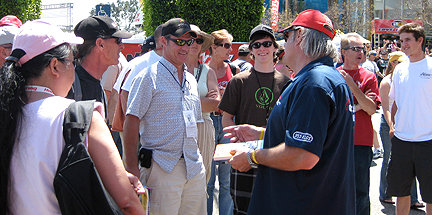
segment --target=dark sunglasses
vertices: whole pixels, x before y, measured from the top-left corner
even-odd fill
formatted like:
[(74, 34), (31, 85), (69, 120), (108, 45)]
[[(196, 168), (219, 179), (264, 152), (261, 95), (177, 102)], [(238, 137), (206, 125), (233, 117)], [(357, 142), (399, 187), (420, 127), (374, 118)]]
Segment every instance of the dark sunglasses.
[(215, 45), (223, 47), (226, 49), (227, 49), (231, 48), (232, 44), (230, 43), (225, 43), (223, 44), (215, 44)]
[(177, 39), (173, 39), (169, 37), (165, 37), (168, 39), (172, 41), (177, 45), (180, 46), (184, 46), (186, 44), (189, 46), (193, 44), (195, 40), (196, 39), (191, 38), (193, 39), (187, 40)]
[(365, 47), (348, 47), (343, 49), (346, 50), (350, 49), (355, 52), (360, 52), (361, 51), (365, 52), (366, 48), (365, 50)]
[(204, 39), (200, 38), (196, 38), (198, 39), (195, 39), (195, 42), (198, 44), (203, 44), (204, 43)]
[(267, 48), (273, 45), (273, 41), (266, 41), (262, 43), (258, 42), (256, 42), (251, 45), (251, 47), (255, 49), (259, 49), (261, 46), (261, 45)]
[(282, 32), (284, 35), (284, 40), (287, 41), (289, 36), (288, 37), (289, 33), (289, 32), (294, 31), (296, 31), (300, 29), (301, 28), (293, 28), (286, 30)]
[(115, 39), (115, 43), (119, 45), (122, 44), (122, 38), (114, 37), (100, 37), (103, 39), (112, 39), (110, 38)]

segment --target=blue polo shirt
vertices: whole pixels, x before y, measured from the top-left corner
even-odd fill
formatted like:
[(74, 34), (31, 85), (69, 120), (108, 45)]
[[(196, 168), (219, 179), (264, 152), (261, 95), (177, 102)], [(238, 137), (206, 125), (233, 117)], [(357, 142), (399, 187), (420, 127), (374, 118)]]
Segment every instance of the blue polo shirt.
[(287, 87), (277, 102), (270, 116), (268, 123), (264, 141), (264, 148), (274, 147), (283, 142), (288, 145), (301, 148), (317, 155), (320, 159), (316, 165), (311, 170), (285, 171), (275, 169), (260, 165), (248, 211), (248, 214), (329, 214), (334, 215), (355, 214), (355, 187), (354, 164), (354, 128), (353, 98), (348, 86), (343, 78), (333, 66), (333, 60), (329, 57), (324, 57), (311, 62), (301, 70)]

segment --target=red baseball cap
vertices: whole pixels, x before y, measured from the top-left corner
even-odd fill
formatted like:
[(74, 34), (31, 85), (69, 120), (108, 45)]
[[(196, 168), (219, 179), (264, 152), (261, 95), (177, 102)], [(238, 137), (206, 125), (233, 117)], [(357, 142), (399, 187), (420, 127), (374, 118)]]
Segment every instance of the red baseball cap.
[(300, 13), (292, 23), (290, 26), (279, 31), (277, 33), (281, 33), (296, 26), (300, 26), (309, 28), (317, 30), (324, 33), (330, 37), (332, 39), (333, 39), (335, 35), (335, 31), (332, 24), (331, 20), (326, 15), (319, 11), (317, 10), (309, 9)]
[(20, 21), (16, 16), (12, 15), (7, 15), (5, 16), (4, 17), (0, 19), (0, 26), (12, 26), (21, 27), (22, 25), (21, 19)]

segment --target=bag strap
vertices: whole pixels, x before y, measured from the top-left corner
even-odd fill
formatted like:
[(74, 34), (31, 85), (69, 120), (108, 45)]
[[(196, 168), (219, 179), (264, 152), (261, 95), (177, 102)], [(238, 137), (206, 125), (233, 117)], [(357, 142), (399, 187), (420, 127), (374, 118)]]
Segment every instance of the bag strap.
[(198, 68), (198, 72), (196, 76), (195, 77), (197, 82), (199, 82), (200, 77), (202, 72), (203, 66), (203, 64), (200, 64)]
[(75, 73), (75, 79), (73, 83), (74, 99), (76, 101), (81, 101), (82, 99), (82, 88), (81, 90), (80, 80), (76, 72)]
[(231, 63), (229, 63), (230, 68), (233, 75), (236, 75), (236, 66)]
[(241, 70), (243, 66), (244, 65), (248, 62), (245, 61), (243, 62), (242, 62), (238, 65)]
[(63, 134), (66, 144), (66, 146), (70, 144), (77, 144), (84, 141), (86, 137), (91, 121), (93, 113), (95, 100), (89, 100), (87, 101), (83, 101), (75, 102), (69, 105), (65, 112), (64, 116), (63, 129)]

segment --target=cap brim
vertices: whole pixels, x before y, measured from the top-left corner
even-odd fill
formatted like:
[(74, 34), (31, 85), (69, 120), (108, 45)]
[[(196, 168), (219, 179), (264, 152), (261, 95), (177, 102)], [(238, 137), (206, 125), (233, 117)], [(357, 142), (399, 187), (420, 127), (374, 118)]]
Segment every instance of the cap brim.
[(291, 29), (291, 28), (295, 26), (291, 25), (283, 29), (278, 31), (278, 33), (282, 33), (287, 30)]
[(126, 39), (128, 39), (132, 37), (133, 35), (132, 33), (121, 31), (117, 31), (111, 35), (114, 37)]
[(64, 42), (71, 44), (83, 44), (84, 40), (84, 39), (80, 37), (76, 37), (76, 36), (71, 34), (67, 34), (64, 38)]
[(210, 47), (214, 42), (214, 37), (211, 35), (201, 31), (199, 32), (197, 32), (197, 34), (203, 37), (204, 41), (204, 42), (201, 48), (200, 52), (203, 52), (210, 48)]

